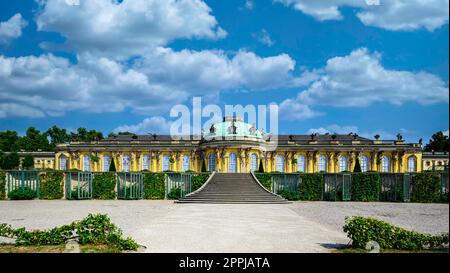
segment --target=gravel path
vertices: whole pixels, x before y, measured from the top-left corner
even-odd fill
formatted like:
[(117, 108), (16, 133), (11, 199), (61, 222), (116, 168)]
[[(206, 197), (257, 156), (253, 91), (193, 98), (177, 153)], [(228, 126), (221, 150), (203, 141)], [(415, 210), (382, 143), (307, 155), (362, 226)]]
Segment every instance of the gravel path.
[(0, 223), (8, 223), (16, 227), (25, 227), (29, 229), (45, 229), (69, 223), (74, 220), (82, 219), (89, 213), (107, 213), (111, 218), (124, 232), (125, 236), (131, 236), (138, 242), (147, 247), (146, 252), (317, 252), (329, 252), (336, 246), (348, 243), (348, 239), (342, 230), (345, 216), (359, 215), (372, 216), (406, 228), (428, 233), (449, 232), (449, 204), (427, 204), (320, 202), (297, 202), (289, 204), (265, 205), (232, 204), (228, 205), (212, 204), (175, 204), (171, 201), (59, 201), (22, 201), (18, 202), (0, 201)]
[(290, 206), (297, 214), (308, 219), (319, 223), (331, 229), (342, 231), (346, 216), (370, 216), (393, 224), (401, 227), (420, 232), (435, 233), (449, 232), (449, 204), (430, 204), (408, 203), (389, 203), (373, 202), (369, 203), (355, 202), (295, 202)]

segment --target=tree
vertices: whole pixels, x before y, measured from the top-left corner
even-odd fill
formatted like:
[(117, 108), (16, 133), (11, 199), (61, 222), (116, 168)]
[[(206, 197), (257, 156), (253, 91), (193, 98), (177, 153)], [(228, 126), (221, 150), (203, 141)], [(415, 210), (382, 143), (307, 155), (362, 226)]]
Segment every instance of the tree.
[(46, 131), (46, 133), (50, 138), (51, 142), (53, 145), (54, 146), (57, 144), (68, 142), (70, 139), (66, 129), (62, 129), (58, 127), (55, 125)]
[(206, 164), (204, 159), (202, 159), (202, 163), (201, 172), (205, 173), (206, 172), (207, 172)]
[(356, 161), (355, 166), (353, 171), (354, 173), (359, 172), (363, 171), (361, 170), (361, 166), (360, 163), (359, 158), (356, 158)]
[(263, 162), (261, 158), (260, 161), (258, 172), (260, 173), (264, 173), (264, 171)]
[(6, 152), (15, 151), (19, 150), (19, 149), (18, 143), (19, 137), (16, 131), (11, 131), (7, 130), (9, 131), (0, 132), (0, 150)]
[(0, 168), (4, 170), (10, 170), (17, 169), (20, 165), (20, 158), (17, 152), (12, 152), (3, 156), (2, 157), (1, 164)]
[(441, 131), (432, 135), (432, 137), (427, 145), (424, 147), (424, 151), (429, 152), (435, 151), (436, 152), (449, 152), (449, 137), (446, 135)]
[(26, 151), (38, 151), (39, 149), (45, 151), (51, 150), (51, 147), (47, 138), (48, 135), (46, 133), (42, 134), (40, 131), (33, 127), (29, 127), (26, 132), (26, 136), (19, 138), (19, 143), (20, 149), (24, 149)]
[(115, 161), (114, 162), (114, 157), (112, 157), (111, 160), (109, 168), (109, 172), (116, 172)]
[(34, 157), (30, 154), (26, 154), (28, 155), (25, 155), (22, 161), (22, 168), (25, 169), (30, 169), (34, 168)]

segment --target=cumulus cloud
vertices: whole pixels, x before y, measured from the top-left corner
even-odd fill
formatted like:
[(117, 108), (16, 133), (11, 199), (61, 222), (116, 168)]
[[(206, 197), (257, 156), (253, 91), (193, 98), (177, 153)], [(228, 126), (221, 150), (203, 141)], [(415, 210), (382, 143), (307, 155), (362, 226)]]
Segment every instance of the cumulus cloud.
[(340, 20), (344, 18), (339, 8), (346, 7), (356, 8), (358, 11), (356, 15), (364, 25), (378, 27), (394, 31), (402, 30), (407, 31), (415, 30), (423, 28), (432, 31), (448, 23), (449, 13), (449, 0), (430, 0), (426, 1), (420, 0), (274, 0), (280, 2), (288, 6), (292, 6), (297, 10), (311, 16), (320, 21), (329, 20)]
[(162, 134), (166, 134), (169, 132), (170, 124), (164, 117), (158, 116), (154, 116), (156, 117), (146, 118), (141, 122), (137, 124), (131, 125), (124, 125), (117, 127), (114, 131), (115, 133), (124, 132), (129, 132), (137, 134), (147, 134), (151, 133)]
[(82, 0), (79, 5), (68, 5), (65, 0), (40, 0), (40, 12), (37, 17), (38, 30), (45, 31), (58, 32), (67, 39), (66, 43), (67, 49), (78, 51), (85, 51), (114, 58), (125, 58), (150, 52), (155, 46), (163, 46), (176, 39), (185, 38), (196, 38), (219, 39), (226, 36), (226, 31), (219, 27), (215, 18), (211, 13), (210, 7), (200, 0), (184, 0), (180, 1), (172, 0), (163, 1), (155, 0), (125, 0), (121, 1), (101, 0)]
[(279, 106), (279, 114), (280, 118), (287, 120), (298, 120), (296, 121), (310, 119), (316, 117), (324, 115), (324, 113), (313, 111), (309, 106), (292, 99), (285, 99)]
[(449, 95), (448, 84), (435, 75), (423, 71), (415, 72), (390, 70), (383, 67), (381, 63), (381, 55), (377, 53), (371, 53), (365, 48), (360, 48), (343, 57), (335, 57), (328, 60), (324, 68), (314, 71), (319, 79), (313, 81), (307, 88), (299, 93), (295, 99), (287, 99), (280, 104), (280, 111), (287, 113), (287, 119), (302, 119), (315, 117), (315, 115), (304, 114), (304, 109), (315, 112), (309, 107), (316, 105), (339, 107), (365, 107), (378, 102), (389, 103), (395, 105), (400, 105), (410, 102), (426, 105), (449, 102)]
[(449, 136), (449, 130), (445, 130), (447, 131), (443, 131), (443, 133), (445, 136)]
[(26, 27), (27, 25), (27, 21), (23, 19), (22, 15), (18, 13), (11, 17), (8, 21), (2, 22), (0, 22), (0, 44), (7, 43), (14, 39), (19, 38), (22, 34), (22, 29)]
[(333, 125), (325, 126), (327, 127), (312, 128), (307, 131), (308, 134), (316, 133), (323, 134), (327, 133), (332, 134), (332, 133), (341, 134), (357, 133), (358, 131), (358, 127), (356, 126), (342, 126), (335, 124), (331, 124)]
[[(301, 77), (293, 77), (292, 72), (296, 63), (286, 54), (263, 58), (251, 52), (240, 51), (230, 57), (221, 51), (193, 51), (185, 50), (177, 52), (167, 48), (157, 48), (153, 53), (126, 64), (90, 53), (78, 54), (77, 64), (72, 64), (67, 59), (49, 54), (39, 56), (15, 57), (5, 57), (0, 55), (0, 98), (3, 103), (22, 104), (52, 116), (59, 116), (68, 111), (79, 110), (98, 113), (107, 112), (119, 112), (128, 109), (140, 114), (154, 114), (159, 111), (167, 111), (173, 105), (181, 103), (193, 95), (217, 96), (219, 92), (231, 89), (242, 89), (257, 90), (289, 85), (297, 85), (302, 83)], [(12, 111), (3, 111), (2, 117), (9, 115)], [(312, 76), (306, 76), (308, 82)]]

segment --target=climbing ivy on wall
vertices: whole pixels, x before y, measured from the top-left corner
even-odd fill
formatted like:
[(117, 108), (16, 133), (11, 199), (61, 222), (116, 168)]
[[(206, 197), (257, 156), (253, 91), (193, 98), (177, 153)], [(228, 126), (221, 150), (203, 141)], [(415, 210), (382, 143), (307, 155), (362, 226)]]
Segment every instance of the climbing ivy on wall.
[(428, 203), (437, 202), (441, 201), (440, 181), (440, 177), (435, 173), (420, 173), (412, 175), (412, 189), (411, 202), (417, 202)]
[(63, 198), (64, 194), (63, 192), (64, 182), (64, 174), (61, 172), (45, 172), (47, 173), (42, 173), (39, 175), (40, 185), (40, 198), (50, 200), (55, 199), (59, 199)]
[(93, 179), (92, 182), (92, 195), (94, 199), (106, 200), (111, 199), (115, 199), (116, 197), (115, 186), (116, 188), (116, 180), (115, 173), (103, 173), (99, 174), (96, 174)]
[(146, 199), (150, 199), (154, 200), (163, 199), (165, 198), (165, 174), (163, 173), (155, 173), (146, 172), (144, 175), (143, 181), (144, 185), (144, 198)]

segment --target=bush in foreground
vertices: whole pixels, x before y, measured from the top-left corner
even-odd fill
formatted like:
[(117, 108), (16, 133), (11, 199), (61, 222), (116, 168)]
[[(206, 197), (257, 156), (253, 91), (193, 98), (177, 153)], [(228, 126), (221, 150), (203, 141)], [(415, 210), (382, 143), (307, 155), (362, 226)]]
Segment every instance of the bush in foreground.
[(12, 200), (32, 200), (36, 198), (37, 198), (37, 192), (31, 189), (31, 188), (26, 187), (23, 189), (19, 188), (9, 192), (8, 194), (8, 198)]
[(416, 250), (431, 248), (435, 248), (449, 244), (448, 232), (447, 234), (436, 235), (424, 234), (397, 227), (383, 221), (368, 217), (354, 216), (354, 217), (347, 218), (343, 230), (352, 241), (352, 246), (356, 248), (364, 248), (368, 241), (375, 241), (379, 244), (381, 248), (387, 249)]
[(123, 238), (123, 233), (116, 225), (112, 223), (107, 215), (97, 214), (89, 214), (87, 217), (80, 221), (75, 221), (70, 224), (44, 231), (38, 230), (28, 231), (24, 228), (13, 229), (10, 225), (4, 224), (0, 224), (0, 236), (16, 239), (16, 245), (21, 246), (63, 245), (70, 239), (77, 239), (81, 245), (92, 244), (101, 245), (99, 244), (104, 244), (115, 247), (120, 250), (135, 250), (138, 248), (138, 244), (131, 238)]

